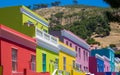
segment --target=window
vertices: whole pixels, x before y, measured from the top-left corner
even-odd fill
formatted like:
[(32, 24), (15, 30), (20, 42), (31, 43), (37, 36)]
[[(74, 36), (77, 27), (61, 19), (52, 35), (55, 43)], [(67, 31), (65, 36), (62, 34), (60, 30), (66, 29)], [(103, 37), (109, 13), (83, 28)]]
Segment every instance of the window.
[(55, 69), (59, 69), (58, 68), (59, 59), (57, 57), (55, 60)]
[(75, 46), (76, 56), (77, 57), (78, 57), (77, 46)]
[(88, 56), (88, 52), (86, 52), (86, 58), (87, 62), (89, 57)]
[(79, 57), (81, 57), (81, 49), (79, 47)]
[(80, 66), (80, 71), (81, 69), (81, 64)]
[(31, 69), (32, 71), (36, 71), (36, 56), (35, 55), (31, 55)]
[(73, 68), (75, 68), (75, 61), (73, 59)]
[(66, 41), (66, 45), (68, 45), (68, 41)]
[(84, 71), (86, 71), (86, 67), (84, 65)]
[(17, 71), (17, 50), (13, 48), (12, 49), (12, 71)]
[(75, 46), (75, 49), (77, 53), (77, 46)]
[(85, 51), (83, 51), (84, 60), (85, 62)]
[(72, 43), (70, 43), (70, 47), (72, 47)]
[(63, 69), (66, 70), (66, 57), (63, 57)]

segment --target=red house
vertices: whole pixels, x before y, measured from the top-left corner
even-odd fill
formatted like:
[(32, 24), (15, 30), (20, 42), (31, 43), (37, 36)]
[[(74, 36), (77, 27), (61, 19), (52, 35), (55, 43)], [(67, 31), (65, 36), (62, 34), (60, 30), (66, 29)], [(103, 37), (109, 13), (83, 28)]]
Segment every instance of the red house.
[(3, 75), (47, 75), (50, 73), (38, 73), (34, 72), (36, 71), (36, 43), (34, 39), (23, 34), (18, 32), (3, 25), (0, 25), (0, 66), (3, 66)]

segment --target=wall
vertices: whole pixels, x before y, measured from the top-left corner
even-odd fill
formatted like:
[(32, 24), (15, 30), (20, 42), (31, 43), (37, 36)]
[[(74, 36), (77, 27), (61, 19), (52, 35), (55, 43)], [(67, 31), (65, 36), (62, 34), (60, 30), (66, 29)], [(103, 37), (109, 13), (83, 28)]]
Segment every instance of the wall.
[[(27, 8), (23, 6), (11, 6), (13, 7), (0, 8), (0, 15), (1, 19), (0, 17), (0, 23), (5, 25), (13, 29), (25, 34), (32, 37), (35, 37), (35, 26), (31, 26), (29, 27), (26, 25), (24, 25), (24, 21), (25, 22), (29, 20), (33, 22), (35, 24), (38, 22), (36, 21), (33, 19), (21, 13), (20, 8), (23, 8), (30, 12), (34, 15), (38, 17), (39, 18), (40, 18), (44, 21), (48, 23), (45, 19), (39, 16), (32, 11)], [(47, 30), (48, 32), (48, 27), (45, 26), (39, 23), (38, 23), (37, 27), (38, 25), (38, 28)]]
[(97, 72), (104, 72), (104, 61), (98, 58), (96, 58), (97, 60), (97, 70), (98, 68)]
[[(110, 72), (110, 65), (109, 61), (105, 60), (104, 61), (104, 66), (105, 64), (104, 72)], [(107, 69), (107, 67), (108, 67), (108, 68)]]
[[(92, 73), (96, 74), (97, 72), (97, 62), (95, 57), (89, 57), (89, 72)], [(93, 67), (93, 65), (94, 65), (94, 66)]]
[(30, 64), (31, 58), (31, 54), (34, 55), (36, 55), (35, 50), (30, 49), (18, 44), (12, 42), (7, 40), (2, 39), (0, 40), (1, 44), (1, 66), (2, 64), (4, 69), (3, 70), (3, 75), (11, 75), (12, 73), (12, 61), (11, 63), (12, 59), (12, 57), (11, 53), (12, 55), (11, 51), (13, 51), (10, 49), (14, 48), (17, 49), (18, 53), (17, 60), (18, 58), (18, 62), (17, 67), (18, 65), (17, 70), (19, 72), (23, 72), (24, 69), (30, 70)]
[(72, 70), (72, 74), (70, 75), (87, 75), (83, 72), (77, 72), (79, 71)]
[(34, 27), (28, 27), (23, 25), (22, 22), (22, 14), (20, 12), (20, 7), (22, 6), (14, 6), (16, 7), (12, 7), (0, 8), (0, 15), (1, 19), (0, 17), (0, 23), (5, 25), (13, 29), (25, 34), (31, 36), (35, 36), (35, 35), (34, 31), (35, 33)]
[[(48, 27), (42, 24), (34, 19), (30, 17), (25, 14), (22, 14), (22, 25), (24, 25), (24, 23), (29, 21), (33, 23), (37, 28), (42, 30), (46, 30), (48, 34)], [(32, 13), (34, 12), (30, 10), (23, 6), (21, 7), (23, 8), (31, 13), (37, 17), (40, 18), (47, 23), (49, 23), (43, 18), (42, 18), (38, 15), (34, 13)], [(33, 35), (35, 34), (35, 28), (36, 27), (28, 27), (31, 28), (32, 31), (33, 29), (34, 33), (30, 33)], [(25, 26), (27, 27), (29, 26)], [(37, 24), (37, 25), (36, 26), (36, 24)]]
[[(77, 46), (77, 48), (76, 52), (77, 54), (76, 59), (76, 63), (81, 65), (81, 70), (84, 71), (85, 71), (84, 68), (85, 67), (89, 68), (88, 64), (89, 66), (88, 62), (89, 64), (89, 51), (80, 46), (72, 41), (66, 38), (64, 38), (64, 41), (65, 45), (67, 40), (68, 42), (69, 47), (71, 42), (72, 45), (72, 48), (76, 49), (75, 47)], [(88, 56), (85, 56), (85, 58), (84, 60), (84, 55), (86, 55), (86, 54), (87, 52)], [(79, 47), (80, 49), (80, 54), (79, 51)], [(85, 54), (83, 53), (85, 50)]]
[[(36, 68), (37, 66), (37, 72), (43, 72), (42, 67), (43, 69), (42, 64), (42, 53), (46, 54), (46, 72), (49, 72), (51, 73), (55, 70), (53, 69), (55, 68), (51, 67), (55, 65), (49, 61), (52, 60), (54, 63), (56, 58), (58, 59), (58, 54), (52, 52), (46, 49), (39, 46), (38, 45), (36, 50), (37, 50), (36, 56), (37, 54), (36, 59), (37, 63)], [(50, 66), (50, 64), (51, 64), (51, 65)]]
[(72, 73), (71, 72), (72, 68), (73, 70), (73, 59), (75, 62), (75, 58), (65, 53), (60, 51), (59, 56), (59, 70), (65, 70), (63, 68), (63, 57), (66, 57), (66, 64), (67, 62), (66, 66), (66, 70), (65, 71)]

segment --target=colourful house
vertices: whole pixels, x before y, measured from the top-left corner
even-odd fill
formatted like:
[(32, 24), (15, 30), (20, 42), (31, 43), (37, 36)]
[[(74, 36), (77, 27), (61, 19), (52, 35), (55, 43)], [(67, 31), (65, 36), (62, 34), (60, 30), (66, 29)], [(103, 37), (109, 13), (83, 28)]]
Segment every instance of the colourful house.
[(76, 53), (76, 62), (75, 60), (76, 64), (77, 69), (82, 71), (86, 72), (90, 71), (88, 70), (89, 68), (89, 54), (90, 50), (89, 52), (90, 48), (89, 45), (83, 40), (71, 32), (66, 30), (63, 30), (59, 31), (50, 31), (50, 35), (51, 34), (54, 36), (58, 37), (60, 40), (61, 41), (65, 43), (67, 45), (75, 49)]
[(120, 58), (116, 57), (115, 60), (115, 72), (120, 72)]
[(75, 67), (75, 61), (76, 53), (73, 48), (72, 48), (61, 42), (59, 44), (60, 51), (59, 54), (59, 74), (66, 75), (72, 75), (71, 72)]
[(24, 6), (11, 6), (13, 7), (0, 8), (0, 23), (6, 25), (6, 26), (11, 28), (17, 31), (32, 37), (35, 37), (35, 26), (38, 26), (36, 27), (46, 32), (48, 32), (48, 21), (47, 21), (43, 18), (40, 16), (36, 14), (35, 13)]
[(96, 74), (100, 72), (104, 72), (104, 58), (98, 54), (97, 54), (94, 56), (89, 57), (89, 71), (94, 74), (96, 75)]
[[(43, 73), (37, 73), (36, 70), (36, 43), (34, 39), (23, 34), (14, 30), (3, 25), (0, 25), (0, 64), (3, 68), (3, 75), (39, 75)], [(46, 75), (49, 75), (49, 73), (46, 73)]]
[(109, 64), (110, 60), (110, 59), (105, 56), (103, 56), (104, 60), (104, 72), (110, 72), (110, 62)]
[(37, 62), (36, 60), (37, 66), (36, 64), (37, 70), (37, 72), (50, 72), (51, 75), (52, 75), (53, 72), (54, 74), (54, 70), (55, 72), (57, 68), (58, 70), (59, 55), (58, 39), (58, 38), (55, 37), (50, 35), (47, 33), (43, 31), (36, 28), (36, 37), (37, 45), (38, 45), (36, 49), (37, 50), (36, 57)]
[(105, 56), (110, 59), (110, 63), (109, 61), (110, 65), (110, 72), (114, 72), (115, 68), (115, 63), (114, 65), (115, 61), (114, 63), (115, 57), (114, 50), (108, 47), (108, 48), (99, 49), (91, 50), (91, 56), (95, 56), (95, 54), (98, 54), (102, 56)]

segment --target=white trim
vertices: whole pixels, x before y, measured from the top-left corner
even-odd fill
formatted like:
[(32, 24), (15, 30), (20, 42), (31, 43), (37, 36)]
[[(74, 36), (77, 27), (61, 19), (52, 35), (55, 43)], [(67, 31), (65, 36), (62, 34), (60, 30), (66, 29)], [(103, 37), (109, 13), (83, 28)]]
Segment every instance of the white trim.
[(104, 60), (110, 61), (110, 59), (108, 57), (104, 56), (103, 55)]
[(59, 47), (57, 47), (53, 45), (42, 40), (38, 38), (35, 40), (37, 41), (37, 45), (41, 47), (45, 48), (50, 51), (57, 53), (59, 53), (59, 49), (60, 51)]
[(88, 44), (82, 41), (74, 36), (70, 33), (65, 30), (62, 30), (61, 32), (62, 36), (63, 36), (71, 40), (76, 43), (80, 46), (81, 46), (86, 49), (87, 49), (88, 52), (90, 49), (89, 50), (90, 46)]
[[(31, 13), (23, 8), (20, 8), (20, 10), (22, 13), (28, 16), (31, 18), (48, 27), (48, 24), (46, 22), (42, 20), (43, 22), (40, 21), (41, 19), (40, 18), (39, 19), (37, 19), (38, 17), (36, 16), (37, 18), (34, 17), (35, 17), (25, 12), (26, 11), (30, 13)], [(44, 24), (43, 22), (45, 22)], [(32, 13), (31, 14), (32, 14)], [(45, 23), (46, 23), (46, 24)]]
[(96, 58), (103, 60), (104, 60), (103, 56), (101, 56), (98, 54), (94, 55), (96, 56)]
[(76, 52), (71, 50), (64, 46), (60, 44), (59, 47), (61, 51), (70, 55), (74, 57), (76, 57)]
[[(58, 38), (55, 37), (47, 33), (45, 33), (45, 32), (40, 30), (36, 28), (36, 38), (37, 38), (47, 43), (56, 47), (58, 47)], [(50, 37), (48, 39), (44, 36), (46, 35)], [(57, 40), (55, 41), (54, 43), (52, 39), (53, 38)]]

